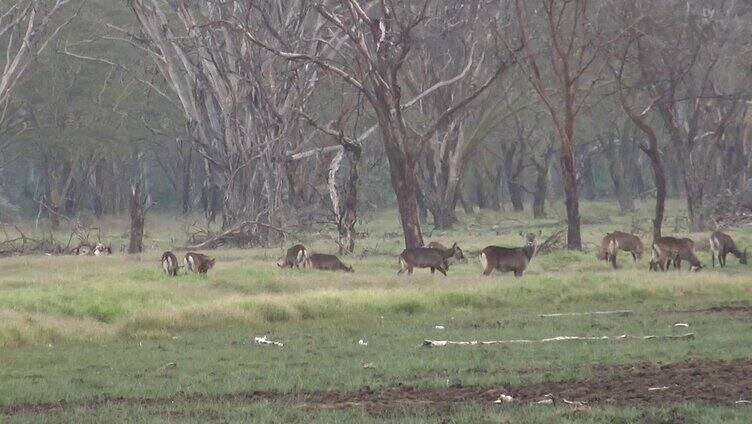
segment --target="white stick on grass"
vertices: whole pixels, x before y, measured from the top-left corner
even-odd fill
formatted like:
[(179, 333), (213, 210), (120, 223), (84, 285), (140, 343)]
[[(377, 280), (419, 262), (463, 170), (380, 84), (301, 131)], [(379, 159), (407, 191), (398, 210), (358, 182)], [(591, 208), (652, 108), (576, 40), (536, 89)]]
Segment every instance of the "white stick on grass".
[(642, 340), (665, 339), (694, 339), (694, 333), (687, 333), (679, 335), (657, 335), (633, 336), (625, 334), (618, 336), (559, 336), (550, 338), (538, 339), (520, 339), (502, 340), (480, 341), (459, 341), (437, 340), (424, 340), (423, 346), (430, 347), (442, 347), (451, 345), (466, 346), (488, 345), (511, 344), (525, 344), (542, 343), (560, 341), (605, 341)]
[(582, 312), (560, 313), (544, 314), (540, 314), (539, 317), (553, 317), (576, 316), (599, 315), (624, 315), (631, 314), (634, 312), (631, 310), (617, 310), (613, 311), (602, 311)]

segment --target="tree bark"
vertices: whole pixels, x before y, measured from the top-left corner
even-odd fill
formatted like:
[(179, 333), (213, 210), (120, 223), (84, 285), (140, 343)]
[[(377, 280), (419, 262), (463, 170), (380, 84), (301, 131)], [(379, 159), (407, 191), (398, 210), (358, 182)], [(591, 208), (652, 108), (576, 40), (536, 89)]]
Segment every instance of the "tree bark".
[(142, 198), (140, 182), (139, 184), (138, 182), (132, 186), (130, 196), (130, 235), (128, 251), (129, 254), (139, 253), (143, 251), (143, 239), (145, 219), (145, 203)]
[(539, 170), (536, 177), (535, 191), (533, 197), (533, 215), (534, 219), (541, 219), (546, 217), (545, 208), (545, 199), (547, 194), (548, 184), (548, 169), (547, 167), (543, 170)]
[(567, 215), (568, 228), (567, 235), (567, 249), (580, 250), (582, 245), (581, 237), (580, 222), (579, 205), (574, 156), (572, 146), (570, 142), (563, 141), (561, 160), (564, 179), (565, 202)]
[[(181, 177), (181, 210), (183, 215), (187, 215), (191, 209), (191, 188), (192, 166), (192, 154), (193, 150), (189, 145), (188, 151), (185, 158), (182, 162)], [(179, 145), (177, 149), (182, 150)]]

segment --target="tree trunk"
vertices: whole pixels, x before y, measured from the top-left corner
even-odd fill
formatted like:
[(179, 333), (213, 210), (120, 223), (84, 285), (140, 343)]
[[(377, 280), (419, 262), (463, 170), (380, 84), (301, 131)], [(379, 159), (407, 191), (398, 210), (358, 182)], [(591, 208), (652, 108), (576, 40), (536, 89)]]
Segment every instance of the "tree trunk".
[(593, 170), (592, 155), (587, 152), (584, 152), (582, 157), (581, 170), (581, 175), (580, 175), (584, 199), (592, 200), (596, 198), (596, 193)]
[(428, 206), (426, 205), (427, 201), (425, 194), (421, 191), (419, 191), (418, 197), (419, 217), (421, 222), (423, 223), (427, 222), (428, 216)]
[(515, 212), (523, 212), (524, 210), (523, 193), (521, 188), (517, 181), (509, 178), (507, 180), (507, 187), (509, 192), (510, 198), (513, 208)]
[(406, 249), (423, 246), (423, 240), (421, 231), (418, 200), (419, 184), (416, 172), (418, 162), (412, 158), (410, 154), (403, 151), (403, 146), (408, 146), (406, 139), (401, 143), (395, 139), (394, 129), (388, 119), (382, 116), (380, 120), (380, 127), (389, 164), (391, 182), (396, 195), (398, 209), (404, 236)]
[(191, 185), (192, 163), (192, 153), (193, 149), (189, 149), (186, 160), (184, 161), (182, 170), (181, 193), (181, 202), (182, 214), (186, 215), (190, 212), (191, 206)]
[(546, 217), (545, 210), (545, 203), (548, 187), (548, 163), (538, 169), (536, 180), (535, 190), (533, 198), (533, 215), (534, 219), (541, 219)]
[[(662, 236), (662, 225), (664, 218), (665, 208), (665, 204), (667, 193), (667, 183), (662, 161), (660, 155), (657, 138), (653, 130), (638, 117), (634, 115), (632, 120), (648, 138), (648, 147), (640, 146), (641, 150), (647, 155), (650, 161), (656, 188), (656, 201), (655, 212), (653, 220), (653, 237), (654, 239)], [(625, 110), (631, 113), (625, 106)]]
[(455, 204), (443, 204), (439, 203), (434, 210), (430, 210), (434, 220), (434, 229), (447, 229), (452, 228), (453, 225), (458, 222), (454, 209), (455, 209)]
[[(625, 170), (624, 163), (628, 158), (627, 153), (622, 146), (617, 153), (617, 148), (613, 139), (601, 143), (606, 153), (609, 164), (609, 172), (614, 188), (614, 193), (617, 199), (619, 205), (621, 215), (634, 211), (634, 204), (630, 188), (625, 175)], [(621, 144), (625, 144), (625, 140), (620, 140)]]
[(569, 154), (564, 153), (562, 156), (562, 166), (564, 170), (564, 179), (565, 201), (567, 216), (568, 227), (567, 238), (567, 248), (573, 250), (580, 250), (582, 245), (581, 239), (580, 224), (579, 204), (575, 171), (574, 157), (570, 150)]
[(130, 237), (128, 251), (129, 254), (139, 253), (143, 251), (143, 240), (145, 216), (145, 210), (144, 203), (142, 200), (140, 183), (136, 183), (131, 189), (130, 208)]
[(502, 167), (498, 167), (494, 173), (493, 178), (493, 185), (490, 191), (490, 209), (496, 211), (502, 211), (502, 200), (501, 193), (503, 177), (503, 171)]
[(465, 213), (468, 215), (470, 215), (474, 214), (474, 210), (473, 207), (472, 202), (468, 200), (466, 196), (461, 191), (459, 194), (459, 201), (461, 204)]
[(700, 232), (705, 230), (705, 212), (703, 208), (703, 194), (702, 189), (694, 186), (690, 186), (687, 182), (687, 190), (686, 197), (688, 209), (690, 228), (690, 232)]
[(485, 193), (483, 181), (484, 180), (480, 174), (479, 170), (476, 168), (474, 173), (475, 193), (475, 197), (477, 205), (478, 205), (479, 209), (485, 209), (487, 206), (487, 202), (485, 197)]
[(360, 150), (352, 151), (352, 161), (349, 175), (346, 186), (346, 193), (344, 205), (343, 205), (338, 224), (339, 240), (339, 253), (343, 255), (353, 254), (355, 245), (355, 225), (357, 221), (357, 188), (359, 176), (358, 167), (360, 160)]
[(572, 137), (574, 130), (574, 116), (572, 110), (573, 106), (567, 103), (567, 111), (565, 124), (564, 128), (559, 128), (560, 141), (561, 145), (561, 163), (564, 188), (568, 228), (567, 235), (567, 248), (571, 250), (580, 250), (582, 247), (579, 208), (579, 201), (576, 174), (576, 167), (574, 153), (575, 146)]
[(400, 177), (395, 178), (396, 172), (392, 172), (392, 183), (396, 194), (401, 223), (403, 230), (406, 248), (411, 248), (423, 246), (423, 240), (421, 230), (418, 204), (417, 197), (417, 188), (418, 182), (413, 171), (406, 172), (404, 170), (398, 173), (405, 176), (405, 180), (400, 180)]

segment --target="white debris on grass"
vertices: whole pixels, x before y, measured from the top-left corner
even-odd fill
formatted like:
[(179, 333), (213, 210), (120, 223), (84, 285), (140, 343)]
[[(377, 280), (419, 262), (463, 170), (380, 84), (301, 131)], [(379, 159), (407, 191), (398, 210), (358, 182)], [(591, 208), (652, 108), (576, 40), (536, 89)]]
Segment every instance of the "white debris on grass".
[(476, 340), (468, 341), (432, 340), (426, 339), (423, 342), (423, 346), (430, 347), (443, 347), (451, 345), (468, 346), (505, 344), (521, 344), (542, 343), (560, 341), (612, 341), (635, 340), (672, 339), (694, 339), (694, 333), (688, 333), (677, 335), (657, 335), (635, 336), (625, 334), (618, 336), (559, 336), (550, 338), (538, 339), (520, 339), (502, 340), (480, 341)]
[(651, 387), (646, 390), (650, 391), (660, 391), (667, 390), (671, 387), (667, 386), (662, 386), (658, 387)]
[(674, 327), (689, 327), (689, 324), (687, 323), (678, 323), (674, 324)]
[(358, 342), (358, 344), (362, 346), (366, 346), (368, 345), (368, 341), (364, 339), (360, 339)]
[(500, 394), (498, 399), (493, 402), (494, 404), (509, 403), (514, 401), (514, 398), (511, 396), (504, 394)]
[(444, 330), (445, 328), (445, 326), (443, 325), (436, 325), (434, 328), (438, 330)]
[(555, 317), (576, 316), (599, 315), (626, 315), (634, 312), (631, 310), (615, 310), (611, 311), (602, 311), (580, 312), (559, 313), (541, 314), (540, 313), (539, 317)]
[(282, 347), (283, 343), (280, 342), (267, 339), (267, 335), (265, 335), (261, 337), (254, 337), (254, 342), (258, 344), (267, 345), (272, 345)]

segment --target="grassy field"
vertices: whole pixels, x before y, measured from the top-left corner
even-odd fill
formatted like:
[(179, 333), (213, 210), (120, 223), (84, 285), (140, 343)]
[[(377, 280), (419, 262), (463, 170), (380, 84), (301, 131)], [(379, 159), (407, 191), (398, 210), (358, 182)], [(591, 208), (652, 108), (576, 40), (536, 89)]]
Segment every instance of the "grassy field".
[[(354, 266), (356, 274), (277, 269), (275, 262), (282, 249), (223, 249), (212, 252), (218, 263), (206, 278), (183, 274), (173, 279), (162, 274), (158, 261), (161, 250), (182, 241), (179, 222), (167, 216), (151, 216), (147, 223), (149, 251), (141, 255), (104, 257), (17, 257), (0, 259), (0, 422), (195, 422), (218, 421), (291, 422), (300, 421), (345, 422), (752, 422), (752, 407), (717, 401), (633, 404), (540, 405), (528, 401), (497, 405), (484, 399), (441, 402), (441, 408), (415, 402), (388, 402), (377, 408), (322, 400), (330, 394), (411, 390), (439, 393), (458, 387), (508, 389), (550, 382), (594, 381), (618, 374), (608, 367), (635, 363), (674, 364), (689, 360), (751, 359), (752, 271), (731, 257), (728, 268), (649, 274), (646, 258), (636, 264), (623, 253), (620, 271), (595, 260), (594, 252), (560, 251), (536, 258), (523, 279), (498, 274), (482, 278), (476, 252), (488, 244), (520, 245), (519, 230), (542, 230), (545, 235), (562, 226), (560, 218), (532, 222), (526, 215), (480, 213), (463, 218), (453, 231), (432, 234), (429, 240), (458, 241), (469, 257), (468, 263), (453, 265), (447, 277), (417, 269), (413, 276), (396, 276), (397, 259), (402, 243), (393, 211), (369, 217), (360, 229), (370, 236), (358, 242), (355, 256), (344, 261)], [(423, 339), (460, 340), (534, 339), (567, 335), (668, 335), (693, 332), (694, 340), (577, 341), (491, 346), (421, 347)], [(619, 218), (608, 204), (592, 203), (583, 205), (584, 238), (591, 250), (606, 230), (649, 228), (650, 205), (644, 204), (636, 214)], [(541, 318), (542, 313), (629, 309), (630, 315)], [(113, 218), (102, 225), (107, 239), (121, 244), (126, 225)], [(299, 237), (312, 251), (333, 252), (333, 245), (310, 233)], [(709, 265), (706, 234), (690, 234), (698, 243), (700, 260)], [(730, 232), (741, 246), (752, 246), (752, 228)], [(682, 206), (671, 202), (665, 233), (670, 234)], [(257, 345), (252, 339), (264, 335), (284, 343), (283, 347)], [(680, 322), (690, 324), (688, 329), (673, 326)]]

